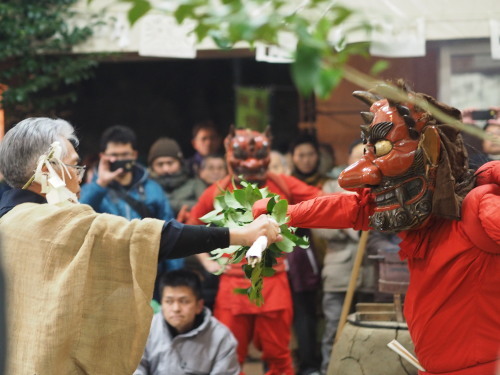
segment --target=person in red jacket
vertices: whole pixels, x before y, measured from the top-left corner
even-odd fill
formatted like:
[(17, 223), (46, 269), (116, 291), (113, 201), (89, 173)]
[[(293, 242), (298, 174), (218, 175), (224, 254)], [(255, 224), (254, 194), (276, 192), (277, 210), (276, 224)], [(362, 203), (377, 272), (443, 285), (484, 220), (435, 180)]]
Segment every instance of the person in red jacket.
[[(311, 228), (348, 228), (397, 232), (402, 239), (400, 254), (402, 259), (407, 258), (410, 271), (410, 282), (404, 306), (405, 315), (418, 359), (425, 370), (418, 374), (461, 375), (480, 375), (494, 374), (497, 367), (500, 350), (500, 209), (500, 162), (490, 162), (479, 168), (475, 174), (468, 167), (467, 155), (460, 134), (456, 129), (441, 123), (428, 112), (410, 103), (400, 103), (381, 98), (369, 92), (355, 92), (355, 95), (371, 105), (370, 112), (361, 113), (367, 124), (362, 126), (362, 137), (365, 144), (365, 153), (361, 159), (344, 170), (339, 178), (340, 185), (347, 189), (357, 189), (357, 194), (339, 194), (321, 197), (289, 207), (290, 226)], [(459, 120), (460, 112), (427, 95), (411, 91), (402, 81), (398, 85), (411, 96), (423, 99)], [(258, 201), (254, 206), (254, 214), (265, 212), (264, 201)]]
[[(245, 276), (240, 265), (233, 265), (222, 274), (214, 308), (214, 316), (231, 329), (238, 342), (238, 357), (241, 365), (246, 359), (249, 343), (253, 340), (254, 345), (262, 351), (262, 358), (269, 368), (265, 375), (285, 375), (294, 374), (292, 359), (289, 347), (293, 314), (291, 294), (283, 259), (279, 257), (279, 261), (275, 268), (276, 272), (274, 276), (265, 278), (263, 292), (264, 306), (258, 307), (250, 302), (247, 296), (233, 293), (235, 288), (248, 288), (251, 284)], [(269, 132), (261, 133), (247, 129), (232, 129), (224, 141), (229, 173), (224, 179), (207, 188), (191, 211), (189, 224), (202, 224), (199, 218), (214, 209), (214, 198), (222, 191), (233, 188), (232, 179), (238, 182), (240, 175), (248, 182), (257, 183), (260, 187), (264, 187), (286, 199), (291, 203), (297, 203), (321, 195), (321, 191), (291, 176), (274, 174), (268, 171), (271, 139)]]

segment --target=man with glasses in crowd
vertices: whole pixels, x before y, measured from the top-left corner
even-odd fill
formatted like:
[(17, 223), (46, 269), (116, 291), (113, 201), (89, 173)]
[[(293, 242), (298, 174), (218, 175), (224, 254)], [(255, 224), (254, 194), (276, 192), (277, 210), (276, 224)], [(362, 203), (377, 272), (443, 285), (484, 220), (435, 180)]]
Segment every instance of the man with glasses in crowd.
[(133, 130), (124, 126), (117, 125), (107, 129), (102, 135), (100, 143), (100, 161), (92, 182), (82, 186), (81, 201), (93, 207), (96, 212), (114, 214), (130, 219), (150, 217), (168, 221), (173, 218), (173, 213), (169, 203), (160, 185), (149, 178), (147, 170), (136, 162), (138, 155), (136, 143), (136, 136)]

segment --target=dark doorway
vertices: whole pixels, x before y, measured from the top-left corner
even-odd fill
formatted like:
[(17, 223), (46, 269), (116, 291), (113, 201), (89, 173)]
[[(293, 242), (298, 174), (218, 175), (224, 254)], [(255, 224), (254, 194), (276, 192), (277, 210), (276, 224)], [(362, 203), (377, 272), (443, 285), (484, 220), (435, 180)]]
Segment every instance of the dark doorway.
[[(297, 94), (288, 94), (294, 91), (289, 72), (289, 65), (260, 63), (251, 58), (226, 58), (220, 59), (131, 61), (123, 62), (104, 62), (97, 68), (95, 78), (80, 85), (78, 100), (70, 109), (68, 120), (77, 128), (81, 141), (80, 152), (85, 155), (98, 152), (99, 136), (106, 127), (117, 124), (127, 125), (136, 130), (139, 140), (138, 146), (141, 156), (145, 157), (151, 144), (160, 136), (168, 136), (177, 140), (188, 157), (192, 152), (190, 143), (192, 127), (195, 123), (206, 120), (211, 120), (217, 125), (223, 137), (234, 120), (235, 106), (235, 89), (236, 85), (271, 87), (287, 88), (285, 102), (278, 107), (281, 112), (286, 108), (283, 117), (293, 119), (289, 112), (297, 111)], [(277, 113), (270, 116), (277, 122), (282, 116)], [(273, 127), (277, 129), (284, 126), (277, 124)], [(295, 123), (290, 125), (297, 128)]]

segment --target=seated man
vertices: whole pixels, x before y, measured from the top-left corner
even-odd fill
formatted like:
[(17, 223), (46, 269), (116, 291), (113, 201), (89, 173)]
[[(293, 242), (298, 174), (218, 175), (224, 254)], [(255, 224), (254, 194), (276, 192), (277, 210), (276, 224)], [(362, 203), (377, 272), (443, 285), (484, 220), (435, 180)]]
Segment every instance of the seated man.
[(229, 329), (212, 316), (210, 310), (204, 306), (204, 302), (201, 296), (201, 282), (196, 273), (188, 270), (176, 270), (163, 275), (160, 280), (161, 302), (161, 311), (154, 316), (145, 350), (139, 366), (134, 375), (191, 374), (211, 374), (238, 375), (240, 370), (236, 353), (237, 342)]

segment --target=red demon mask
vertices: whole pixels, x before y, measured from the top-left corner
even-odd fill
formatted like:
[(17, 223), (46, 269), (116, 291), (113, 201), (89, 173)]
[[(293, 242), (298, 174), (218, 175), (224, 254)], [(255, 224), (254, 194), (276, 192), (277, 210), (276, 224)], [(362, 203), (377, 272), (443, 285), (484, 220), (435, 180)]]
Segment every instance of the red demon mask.
[(248, 129), (240, 129), (236, 130), (232, 126), (229, 134), (225, 139), (224, 143), (226, 151), (226, 158), (230, 174), (234, 175), (237, 180), (240, 175), (247, 181), (260, 184), (265, 182), (270, 161), (270, 151), (271, 141), (269, 128), (263, 133)]
[[(447, 148), (444, 150), (446, 161), (442, 161), (443, 131), (439, 129), (437, 121), (427, 112), (409, 103), (397, 103), (377, 96), (369, 92), (357, 92), (353, 95), (371, 106), (369, 112), (361, 112), (366, 125), (361, 125), (363, 142), (365, 146), (364, 155), (360, 160), (346, 168), (339, 177), (339, 185), (347, 190), (365, 187), (371, 188), (375, 201), (375, 213), (370, 219), (371, 227), (381, 231), (400, 231), (420, 227), (433, 212), (433, 196), (436, 186), (438, 166), (443, 163), (443, 176), (452, 173), (449, 160)], [(399, 83), (409, 96), (418, 95), (457, 118), (461, 115), (459, 111), (436, 101), (431, 97), (410, 91), (403, 83)], [(451, 152), (465, 154), (464, 150), (460, 148)], [(452, 195), (455, 191), (455, 187), (451, 186)], [(466, 156), (462, 166), (467, 164)]]

